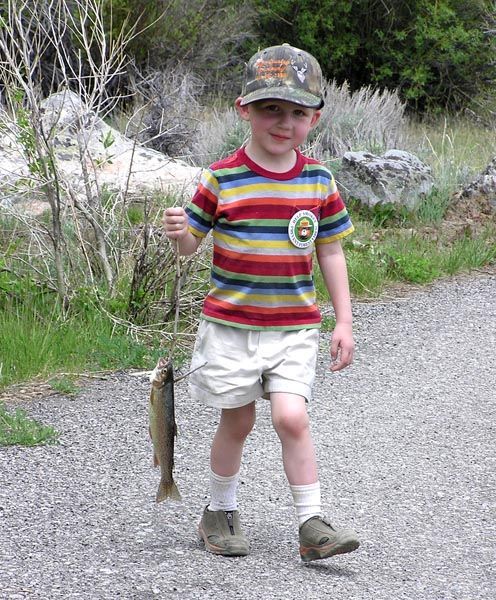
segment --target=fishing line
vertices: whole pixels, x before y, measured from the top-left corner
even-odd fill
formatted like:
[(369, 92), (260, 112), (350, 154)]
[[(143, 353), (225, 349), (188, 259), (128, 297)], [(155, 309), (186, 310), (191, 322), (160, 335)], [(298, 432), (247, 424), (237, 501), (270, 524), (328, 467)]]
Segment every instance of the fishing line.
[(180, 303), (181, 281), (181, 266), (178, 240), (171, 240), (171, 245), (173, 250), (175, 261), (175, 273), (174, 292), (173, 301), (175, 305), (175, 310), (173, 328), (171, 343), (169, 351), (168, 360), (172, 361), (175, 348), (177, 343), (178, 335), (178, 330), (180, 314)]

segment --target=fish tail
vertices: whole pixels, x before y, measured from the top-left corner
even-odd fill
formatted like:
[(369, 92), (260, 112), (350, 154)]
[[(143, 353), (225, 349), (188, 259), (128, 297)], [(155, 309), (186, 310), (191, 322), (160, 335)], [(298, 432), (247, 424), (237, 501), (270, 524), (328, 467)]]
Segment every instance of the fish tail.
[(173, 500), (179, 501), (183, 499), (182, 498), (180, 493), (175, 482), (167, 483), (161, 481), (158, 488), (156, 496), (156, 502), (158, 503), (170, 498)]

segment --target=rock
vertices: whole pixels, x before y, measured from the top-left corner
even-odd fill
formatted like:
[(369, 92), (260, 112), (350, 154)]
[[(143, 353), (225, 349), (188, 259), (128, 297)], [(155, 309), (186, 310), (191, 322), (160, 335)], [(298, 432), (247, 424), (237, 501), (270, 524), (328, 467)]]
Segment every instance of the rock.
[(485, 170), (462, 191), (461, 195), (468, 198), (480, 196), (486, 197), (492, 209), (496, 211), (496, 157), (494, 157)]
[[(108, 125), (84, 105), (80, 97), (70, 90), (54, 94), (41, 103), (43, 131), (52, 141), (55, 151), (57, 165), (66, 185), (83, 198), (85, 191), (80, 152), (82, 147), (87, 149), (84, 165), (89, 175), (93, 193), (101, 193), (102, 189), (110, 191), (126, 191), (131, 197), (142, 196), (147, 192), (178, 193), (192, 194), (201, 169), (173, 159), (159, 152), (136, 143)], [(29, 169), (14, 136), (11, 132), (0, 140), (0, 186), (14, 189), (20, 178), (28, 176)], [(4, 203), (15, 202), (16, 194), (4, 192)]]
[(423, 197), (431, 192), (433, 185), (433, 180), (430, 167), (421, 162), (416, 156), (408, 152), (394, 149), (386, 152), (380, 157), (368, 152), (348, 152), (344, 154), (341, 169), (337, 178), (339, 187), (345, 197), (352, 197), (369, 206), (392, 203), (412, 209), (416, 207)]

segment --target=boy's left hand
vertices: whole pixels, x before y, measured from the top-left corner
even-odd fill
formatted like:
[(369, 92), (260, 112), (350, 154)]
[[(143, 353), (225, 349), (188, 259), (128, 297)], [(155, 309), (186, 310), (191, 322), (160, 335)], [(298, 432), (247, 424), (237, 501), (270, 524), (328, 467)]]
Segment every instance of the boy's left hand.
[(337, 323), (332, 334), (331, 347), (330, 353), (332, 361), (330, 369), (332, 372), (338, 371), (348, 366), (353, 362), (354, 348), (354, 342), (351, 324), (342, 323), (342, 324)]

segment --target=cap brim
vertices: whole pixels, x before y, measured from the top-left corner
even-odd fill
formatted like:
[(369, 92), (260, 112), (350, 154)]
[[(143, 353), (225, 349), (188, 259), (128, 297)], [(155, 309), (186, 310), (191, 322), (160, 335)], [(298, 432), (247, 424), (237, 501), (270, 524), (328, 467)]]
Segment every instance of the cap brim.
[(282, 100), (303, 106), (309, 108), (319, 109), (323, 107), (324, 101), (319, 97), (303, 90), (297, 90), (281, 86), (276, 87), (269, 87), (260, 89), (247, 94), (243, 97), (240, 103), (243, 106), (250, 103), (261, 100)]

